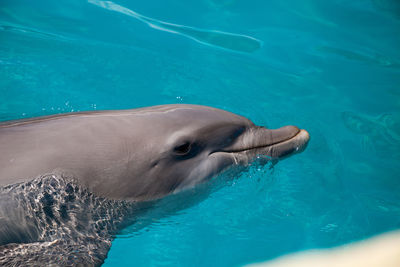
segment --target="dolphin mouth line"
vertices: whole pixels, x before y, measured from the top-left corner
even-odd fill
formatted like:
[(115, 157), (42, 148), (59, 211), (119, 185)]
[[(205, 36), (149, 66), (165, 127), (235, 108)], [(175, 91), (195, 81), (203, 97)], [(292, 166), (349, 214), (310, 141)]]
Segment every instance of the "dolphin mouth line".
[[(303, 143), (303, 142), (298, 146), (303, 146), (307, 143), (309, 136), (308, 138), (309, 135), (307, 131), (303, 129), (299, 129), (297, 133), (293, 136), (287, 138), (276, 142), (275, 143), (271, 143), (267, 145), (261, 145), (245, 148), (241, 149), (227, 150), (220, 151), (222, 152), (229, 153), (238, 153), (245, 152), (253, 150), (266, 148), (292, 141), (296, 139), (298, 139), (302, 138), (306, 141)], [(306, 137), (303, 136), (305, 135)]]

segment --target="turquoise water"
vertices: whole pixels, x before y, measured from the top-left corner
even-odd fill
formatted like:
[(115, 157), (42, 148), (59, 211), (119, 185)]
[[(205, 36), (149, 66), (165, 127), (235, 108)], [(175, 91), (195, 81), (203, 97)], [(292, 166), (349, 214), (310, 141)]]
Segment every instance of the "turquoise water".
[(254, 167), (192, 207), (154, 221), (151, 225), (122, 234), (114, 242), (104, 266), (236, 266), (274, 258), (283, 254), (311, 248), (329, 247), (357, 240), (400, 227), (400, 3), (396, 0), (316, 1), (206, 0), (188, 1), (164, 0), (103, 2), (98, 0), (62, 0), (56, 1), (0, 0), (0, 120), (5, 120), (74, 111), (133, 108), (158, 104), (189, 103), (208, 105), (228, 110), (248, 117), (258, 124), (274, 128), (292, 123), (308, 130), (312, 138), (306, 151), (279, 163), (271, 169)]

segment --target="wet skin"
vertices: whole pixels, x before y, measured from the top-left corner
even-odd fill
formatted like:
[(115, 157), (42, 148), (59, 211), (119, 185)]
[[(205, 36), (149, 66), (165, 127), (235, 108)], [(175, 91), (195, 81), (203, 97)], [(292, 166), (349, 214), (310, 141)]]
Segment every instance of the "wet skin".
[(309, 137), (307, 132), (294, 126), (287, 126), (274, 130), (254, 125), (251, 121), (241, 116), (222, 110), (204, 106), (190, 105), (164, 105), (131, 110), (72, 113), (0, 123), (0, 186), (26, 181), (40, 175), (57, 170), (71, 174), (84, 186), (99, 196), (114, 199), (145, 200), (156, 199), (203, 182), (232, 166), (247, 165), (260, 155), (276, 160), (301, 151), (306, 147)]

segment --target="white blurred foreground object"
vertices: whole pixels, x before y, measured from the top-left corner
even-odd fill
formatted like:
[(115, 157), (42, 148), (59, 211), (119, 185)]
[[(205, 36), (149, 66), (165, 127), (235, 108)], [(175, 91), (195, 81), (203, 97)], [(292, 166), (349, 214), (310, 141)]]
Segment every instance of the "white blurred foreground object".
[(315, 250), (284, 256), (272, 261), (254, 264), (247, 266), (250, 267), (319, 267), (400, 267), (400, 231), (393, 232), (384, 234), (362, 241), (346, 245), (331, 249)]

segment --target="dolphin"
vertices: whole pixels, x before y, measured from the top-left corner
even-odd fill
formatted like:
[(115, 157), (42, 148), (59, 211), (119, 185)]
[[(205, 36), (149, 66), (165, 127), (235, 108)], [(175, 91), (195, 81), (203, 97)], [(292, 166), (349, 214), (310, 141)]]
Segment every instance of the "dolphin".
[[(126, 110), (94, 111), (62, 114), (0, 123), (0, 265), (10, 265), (27, 262), (36, 263), (45, 262), (57, 265), (100, 265), (105, 259), (114, 234), (133, 221), (129, 219), (139, 212), (139, 203), (150, 203), (204, 184), (217, 175), (235, 166), (247, 166), (260, 157), (275, 161), (304, 150), (309, 140), (308, 132), (291, 125), (276, 129), (269, 129), (256, 125), (246, 118), (226, 111), (211, 107), (185, 104), (173, 104)], [(60, 261), (59, 254), (72, 256)]]

